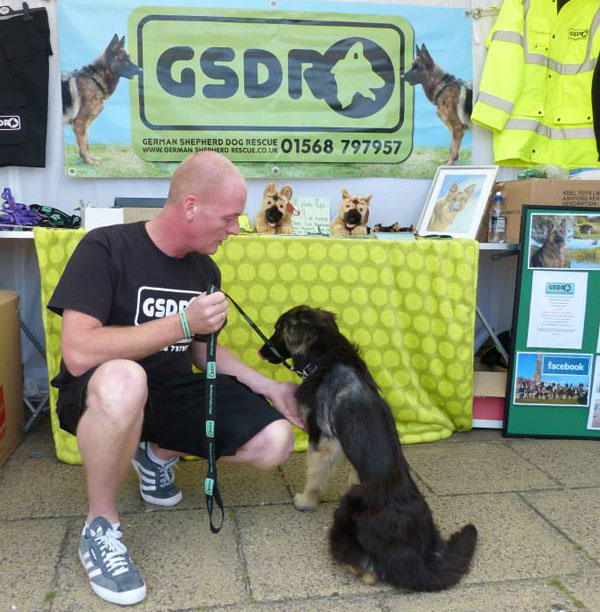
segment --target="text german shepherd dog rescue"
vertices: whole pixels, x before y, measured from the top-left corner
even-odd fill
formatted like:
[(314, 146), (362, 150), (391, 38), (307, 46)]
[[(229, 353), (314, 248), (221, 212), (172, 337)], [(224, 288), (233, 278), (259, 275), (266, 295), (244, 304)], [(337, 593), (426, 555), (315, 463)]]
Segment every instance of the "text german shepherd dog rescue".
[[(295, 497), (295, 504), (301, 509), (314, 508), (321, 488), (335, 459), (343, 452), (357, 472), (359, 481), (344, 494), (334, 515), (334, 522), (329, 534), (331, 555), (369, 585), (381, 580), (397, 587), (420, 591), (440, 590), (456, 584), (467, 571), (476, 545), (477, 531), (473, 524), (466, 525), (445, 543), (438, 531), (427, 503), (412, 478), (401, 448), (391, 410), (379, 394), (378, 389), (356, 347), (339, 332), (333, 313), (298, 305), (279, 317), (270, 342), (282, 358), (292, 357), (295, 370), (302, 371), (305, 377), (295, 394), (308, 432), (307, 481), (304, 493)], [(258, 352), (273, 364), (283, 361), (265, 344)]]
[(88, 129), (103, 109), (105, 100), (113, 94), (121, 77), (131, 79), (141, 72), (140, 68), (132, 62), (128, 53), (125, 48), (125, 37), (120, 38), (115, 34), (103, 53), (93, 62), (77, 70), (61, 73), (63, 122), (71, 125), (75, 135), (81, 158), (88, 164), (93, 164), (101, 160), (91, 155), (88, 142)]
[(436, 107), (438, 116), (451, 133), (451, 142), (449, 156), (446, 163), (451, 165), (455, 163), (459, 156), (461, 142), (465, 132), (471, 127), (470, 117), (472, 110), (472, 85), (460, 79), (445, 71), (435, 63), (424, 44), (420, 48), (416, 45), (416, 55), (410, 70), (404, 74), (404, 79), (412, 86), (421, 84), (428, 100)]

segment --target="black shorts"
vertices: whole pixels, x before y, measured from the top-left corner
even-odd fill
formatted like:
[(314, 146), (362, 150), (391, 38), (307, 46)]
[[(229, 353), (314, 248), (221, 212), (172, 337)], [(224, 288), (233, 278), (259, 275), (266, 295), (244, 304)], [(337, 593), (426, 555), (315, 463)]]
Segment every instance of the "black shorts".
[(45, 167), (46, 138), (48, 102), (48, 77), (49, 73), (48, 56), (52, 54), (47, 12), (43, 7), (29, 10), (29, 15), (20, 14), (0, 19), (0, 166), (14, 166)]
[[(154, 442), (163, 448), (182, 452), (206, 458), (209, 454), (205, 432), (205, 397), (206, 379), (204, 374), (192, 374), (159, 383), (149, 383), (148, 401), (146, 405), (141, 439)], [(235, 455), (236, 451), (269, 424), (284, 417), (262, 396), (255, 393), (235, 378), (227, 375), (216, 375), (216, 422), (215, 437), (217, 457)], [(57, 406), (57, 412), (61, 428), (75, 435), (79, 420), (85, 409), (88, 382), (96, 369), (92, 369), (69, 384), (60, 388)]]

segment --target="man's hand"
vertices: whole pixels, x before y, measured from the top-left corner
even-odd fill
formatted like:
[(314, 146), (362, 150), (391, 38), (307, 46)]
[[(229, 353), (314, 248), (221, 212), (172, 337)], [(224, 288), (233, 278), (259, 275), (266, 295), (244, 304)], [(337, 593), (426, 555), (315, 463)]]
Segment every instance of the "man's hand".
[(218, 331), (224, 325), (228, 312), (228, 303), (223, 293), (219, 291), (212, 294), (202, 294), (192, 300), (185, 310), (186, 316), (192, 335), (196, 334), (205, 335)]
[(295, 393), (298, 387), (296, 383), (271, 381), (271, 383), (265, 391), (266, 397), (271, 400), (275, 408), (288, 420), (294, 425), (304, 430), (305, 426), (300, 416), (300, 412), (295, 397)]

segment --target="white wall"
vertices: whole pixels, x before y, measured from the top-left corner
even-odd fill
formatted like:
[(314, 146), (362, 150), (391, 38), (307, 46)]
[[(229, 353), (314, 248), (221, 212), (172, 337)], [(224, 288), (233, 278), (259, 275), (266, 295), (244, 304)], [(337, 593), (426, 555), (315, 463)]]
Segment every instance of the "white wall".
[[(47, 167), (43, 169), (12, 167), (0, 168), (0, 188), (10, 187), (18, 202), (44, 204), (56, 207), (70, 213), (81, 201), (111, 207), (115, 196), (148, 197), (165, 197), (168, 187), (168, 179), (77, 179), (65, 177), (62, 144), (61, 98), (59, 72), (59, 49), (57, 31), (56, 0), (30, 0), (30, 7), (45, 7), (48, 11), (54, 55), (50, 58), (49, 109), (47, 144)], [(392, 178), (292, 179), (288, 181), (297, 193), (330, 198), (332, 213), (336, 212), (342, 188), (358, 194), (373, 194), (370, 223), (390, 224), (397, 221), (404, 225), (416, 223), (430, 184), (430, 180), (408, 180)], [(22, 295), (22, 317), (38, 338), (42, 339), (38, 274), (32, 243), (10, 239), (0, 241), (0, 288), (13, 288)], [(485, 38), (494, 20), (492, 15), (473, 20), (473, 82), (477, 87), (485, 55)], [(473, 165), (493, 164), (490, 133), (474, 125), (472, 137)], [(421, 0), (412, 4), (469, 8), (486, 7), (498, 4), (497, 0)], [(257, 212), (266, 179), (249, 179), (247, 213), (252, 219)], [(486, 303), (505, 319), (506, 308), (500, 304), (497, 283), (495, 289), (486, 282), (480, 289), (483, 309)], [(24, 340), (24, 356), (27, 369), (34, 377), (43, 366), (33, 347)], [(501, 168), (498, 179), (512, 178), (516, 174), (513, 169)], [(9, 0), (0, 3), (17, 8), (21, 7), (21, 0)], [(510, 325), (510, 319), (506, 325), (504, 319), (498, 329), (502, 330)], [(485, 338), (485, 333), (478, 331), (479, 342)], [(410, 2), (394, 2), (394, 4), (411, 4)], [(493, 311), (489, 317), (495, 321)], [(375, 5), (381, 0), (371, 0)]]

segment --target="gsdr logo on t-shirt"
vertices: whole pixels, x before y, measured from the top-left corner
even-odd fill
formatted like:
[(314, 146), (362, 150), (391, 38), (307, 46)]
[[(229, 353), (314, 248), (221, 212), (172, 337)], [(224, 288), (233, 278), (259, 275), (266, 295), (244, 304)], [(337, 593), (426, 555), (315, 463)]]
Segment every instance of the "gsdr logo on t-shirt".
[(137, 302), (135, 319), (134, 324), (138, 325), (145, 322), (175, 314), (186, 308), (191, 301), (201, 293), (196, 291), (179, 290), (164, 288), (143, 286), (139, 288)]
[[(197, 291), (180, 290), (156, 287), (142, 286), (138, 291), (134, 325), (138, 325), (145, 322), (169, 316), (177, 313), (186, 308), (189, 303), (201, 293)], [(175, 344), (161, 350), (168, 351), (180, 352), (186, 350), (190, 341), (183, 339)]]

